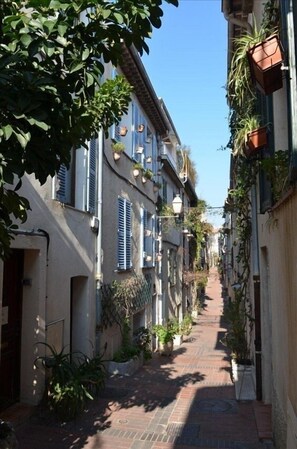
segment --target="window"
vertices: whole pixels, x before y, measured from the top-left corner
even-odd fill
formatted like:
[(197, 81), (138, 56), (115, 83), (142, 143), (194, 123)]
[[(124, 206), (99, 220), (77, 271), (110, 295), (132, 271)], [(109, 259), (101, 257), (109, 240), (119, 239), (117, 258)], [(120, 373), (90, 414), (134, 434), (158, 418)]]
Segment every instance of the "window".
[(59, 200), (62, 203), (74, 206), (75, 197), (73, 188), (75, 180), (75, 169), (74, 165), (75, 157), (75, 152), (76, 151), (72, 150), (71, 155), (71, 159), (68, 170), (65, 165), (61, 165), (59, 170), (56, 176), (55, 183), (56, 192), (55, 193), (55, 198)]
[[(132, 104), (133, 128), (132, 153), (133, 159), (139, 162), (143, 163), (146, 155), (146, 126), (147, 128), (146, 122), (144, 118), (141, 114), (137, 105), (134, 103)], [(140, 126), (144, 124), (144, 129), (140, 132)]]
[(131, 203), (127, 200), (119, 196), (118, 201), (118, 270), (127, 270), (132, 267), (131, 248), (132, 248), (131, 241), (132, 236), (131, 227)]
[(98, 142), (98, 138), (93, 138), (89, 143), (89, 148), (88, 152), (85, 148), (81, 148), (72, 151), (71, 162), (68, 170), (65, 165), (61, 166), (55, 180), (55, 193), (54, 198), (65, 204), (72, 206), (80, 210), (86, 211), (92, 214), (96, 213), (97, 174)]
[(149, 213), (146, 209), (142, 208), (141, 211), (141, 234), (140, 232), (141, 238), (140, 247), (142, 250), (141, 267), (150, 267), (154, 266), (155, 260), (155, 216)]
[(88, 162), (87, 185), (87, 193), (86, 210), (91, 213), (95, 215), (96, 205), (96, 169), (97, 165), (98, 145), (98, 139), (92, 138), (89, 143)]
[[(271, 184), (264, 170), (260, 170), (259, 173), (260, 199), (260, 213), (264, 213), (271, 207), (272, 203), (272, 195)], [(265, 96), (259, 93), (257, 100), (257, 106), (260, 116), (262, 117), (263, 123), (273, 123), (273, 107), (272, 100), (271, 96)], [(274, 147), (273, 134), (269, 132), (268, 137), (268, 146), (262, 150), (263, 157), (270, 157), (274, 151)]]
[(172, 286), (176, 284), (177, 276), (177, 255), (176, 250), (173, 249), (169, 249), (168, 252), (168, 268), (169, 280), (169, 284)]

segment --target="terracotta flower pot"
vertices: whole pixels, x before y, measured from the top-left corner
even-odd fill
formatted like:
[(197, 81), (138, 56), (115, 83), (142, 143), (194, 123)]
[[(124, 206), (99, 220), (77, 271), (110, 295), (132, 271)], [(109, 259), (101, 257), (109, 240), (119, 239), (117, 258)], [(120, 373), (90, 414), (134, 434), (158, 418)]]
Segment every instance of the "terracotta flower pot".
[(121, 126), (120, 129), (120, 135), (122, 136), (126, 136), (127, 132), (128, 132), (128, 128), (125, 126)]
[(266, 95), (270, 94), (279, 89), (282, 88), (282, 72), (281, 67), (284, 59), (281, 44), (277, 35), (273, 35), (254, 46), (247, 52), (252, 78), (254, 83), (259, 90)]
[(246, 156), (250, 156), (267, 145), (267, 128), (265, 127), (261, 127), (249, 133), (248, 132), (245, 152)]

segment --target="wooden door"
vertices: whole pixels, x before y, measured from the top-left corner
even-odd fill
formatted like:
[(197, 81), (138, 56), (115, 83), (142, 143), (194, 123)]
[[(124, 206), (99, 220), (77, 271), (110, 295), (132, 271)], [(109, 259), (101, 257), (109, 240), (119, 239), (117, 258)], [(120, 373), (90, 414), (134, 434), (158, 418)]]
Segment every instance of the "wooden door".
[(2, 312), (1, 347), (0, 372), (0, 409), (6, 408), (13, 403), (19, 401), (20, 387), (20, 365), (21, 343), (22, 302), (22, 280), (23, 274), (24, 250), (13, 250), (11, 256), (4, 262), (3, 285)]

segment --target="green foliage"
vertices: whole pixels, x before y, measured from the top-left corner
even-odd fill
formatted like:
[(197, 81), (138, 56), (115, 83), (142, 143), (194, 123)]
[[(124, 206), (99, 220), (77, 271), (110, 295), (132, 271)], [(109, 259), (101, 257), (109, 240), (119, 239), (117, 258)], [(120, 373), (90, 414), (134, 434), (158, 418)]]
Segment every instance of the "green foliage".
[[(7, 253), (13, 229), (10, 214), (17, 218), (26, 219), (26, 212), (29, 208), (28, 202), (7, 186), (22, 178), (25, 173), (32, 174), (42, 184), (57, 172), (61, 164), (69, 165), (71, 149), (83, 146), (101, 127), (106, 131), (111, 124), (119, 122), (120, 118), (127, 110), (132, 89), (122, 77), (102, 82), (105, 61), (117, 66), (121, 60), (123, 43), (127, 46), (134, 45), (141, 54), (148, 51), (147, 39), (151, 36), (152, 28), (161, 26), (162, 0), (120, 0), (114, 1), (98, 0), (94, 2), (90, 0), (24, 0), (21, 7), (17, 2), (9, 1), (1, 2), (0, 9), (0, 168), (0, 258)], [(178, 0), (166, 0), (166, 2), (178, 6)], [(82, 13), (86, 14), (85, 23), (80, 20)]]
[(129, 319), (127, 316), (123, 321), (121, 325), (122, 343), (121, 348), (117, 351), (114, 353), (113, 358), (114, 361), (119, 363), (127, 361), (135, 356), (139, 355), (140, 351), (140, 350), (137, 346), (132, 343), (131, 338), (131, 329)]
[(118, 153), (124, 152), (125, 150), (125, 144), (121, 142), (115, 141), (113, 141), (112, 144), (112, 148), (113, 152)]
[(139, 162), (137, 162), (133, 164), (133, 169), (143, 171), (144, 169), (143, 164)]
[(152, 327), (152, 329), (153, 335), (157, 336), (160, 342), (160, 343), (165, 344), (170, 342), (173, 341), (174, 336), (177, 335), (177, 330), (175, 321), (168, 319), (165, 325), (157, 324)]
[(275, 202), (279, 200), (284, 192), (288, 189), (289, 185), (289, 158), (288, 151), (280, 150), (275, 152), (273, 156), (270, 156), (261, 160), (260, 162), (260, 166), (266, 174), (268, 180), (270, 181), (272, 190), (273, 198)]
[(181, 324), (182, 334), (185, 335), (190, 335), (192, 328), (193, 321), (192, 317), (190, 313), (186, 313), (183, 319)]
[(260, 127), (260, 120), (257, 116), (247, 113), (240, 117), (237, 122), (236, 127), (234, 138), (233, 151), (233, 155), (244, 155), (244, 150), (247, 144), (248, 134)]
[(143, 326), (134, 331), (133, 336), (133, 340), (135, 345), (143, 352), (144, 358), (146, 360), (150, 359), (152, 357), (151, 344), (151, 334), (149, 330)]
[(173, 319), (172, 322), (175, 335), (190, 335), (192, 328), (192, 324), (193, 322), (191, 314), (188, 313), (187, 312), (181, 322), (179, 322), (178, 318)]
[(92, 400), (104, 385), (106, 374), (102, 356), (96, 356), (90, 358), (81, 353), (65, 353), (63, 348), (62, 352), (57, 352), (53, 346), (43, 343), (47, 347), (50, 352), (50, 356), (40, 356), (35, 360), (35, 364), (38, 368), (38, 362), (41, 361), (43, 366), (51, 371), (48, 386), (47, 397), (50, 408), (55, 412), (60, 419), (67, 420), (72, 420), (83, 411), (87, 400)]
[(126, 321), (128, 317), (132, 315), (134, 304), (133, 306), (133, 302), (137, 297), (141, 295), (144, 288), (146, 288), (147, 282), (143, 275), (133, 275), (121, 281), (115, 281), (112, 283), (113, 301), (118, 312), (118, 314), (124, 318), (124, 325), (127, 325)]
[(248, 345), (246, 335), (246, 330), (247, 316), (245, 308), (245, 302), (240, 291), (235, 293), (235, 298), (233, 301), (231, 300), (225, 305), (224, 312), (224, 316), (228, 322), (228, 330), (225, 335), (223, 341), (226, 345), (231, 351), (233, 356), (237, 363), (245, 363), (249, 362), (250, 356), (249, 346)]
[(145, 171), (144, 169), (143, 176), (146, 178), (151, 180), (153, 178), (154, 174), (152, 170), (148, 169), (146, 169)]

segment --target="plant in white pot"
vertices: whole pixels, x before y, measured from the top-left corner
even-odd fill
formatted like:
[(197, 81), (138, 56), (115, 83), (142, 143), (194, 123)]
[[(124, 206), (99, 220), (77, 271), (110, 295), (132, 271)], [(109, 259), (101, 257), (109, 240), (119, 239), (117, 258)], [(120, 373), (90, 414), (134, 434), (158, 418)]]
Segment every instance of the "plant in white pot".
[(133, 164), (133, 175), (134, 177), (138, 177), (139, 176), (142, 171), (143, 173), (143, 165), (140, 163), (138, 162)]
[(176, 334), (176, 327), (173, 321), (169, 319), (164, 325), (160, 324), (158, 324), (154, 325), (152, 329), (153, 335), (157, 337), (158, 339), (159, 347), (159, 351), (161, 355), (165, 355), (168, 356), (172, 354), (173, 348), (173, 343), (174, 337)]
[(121, 153), (125, 151), (125, 147), (124, 143), (117, 141), (113, 141), (112, 144), (112, 148), (114, 159), (116, 160), (120, 159), (121, 155)]

